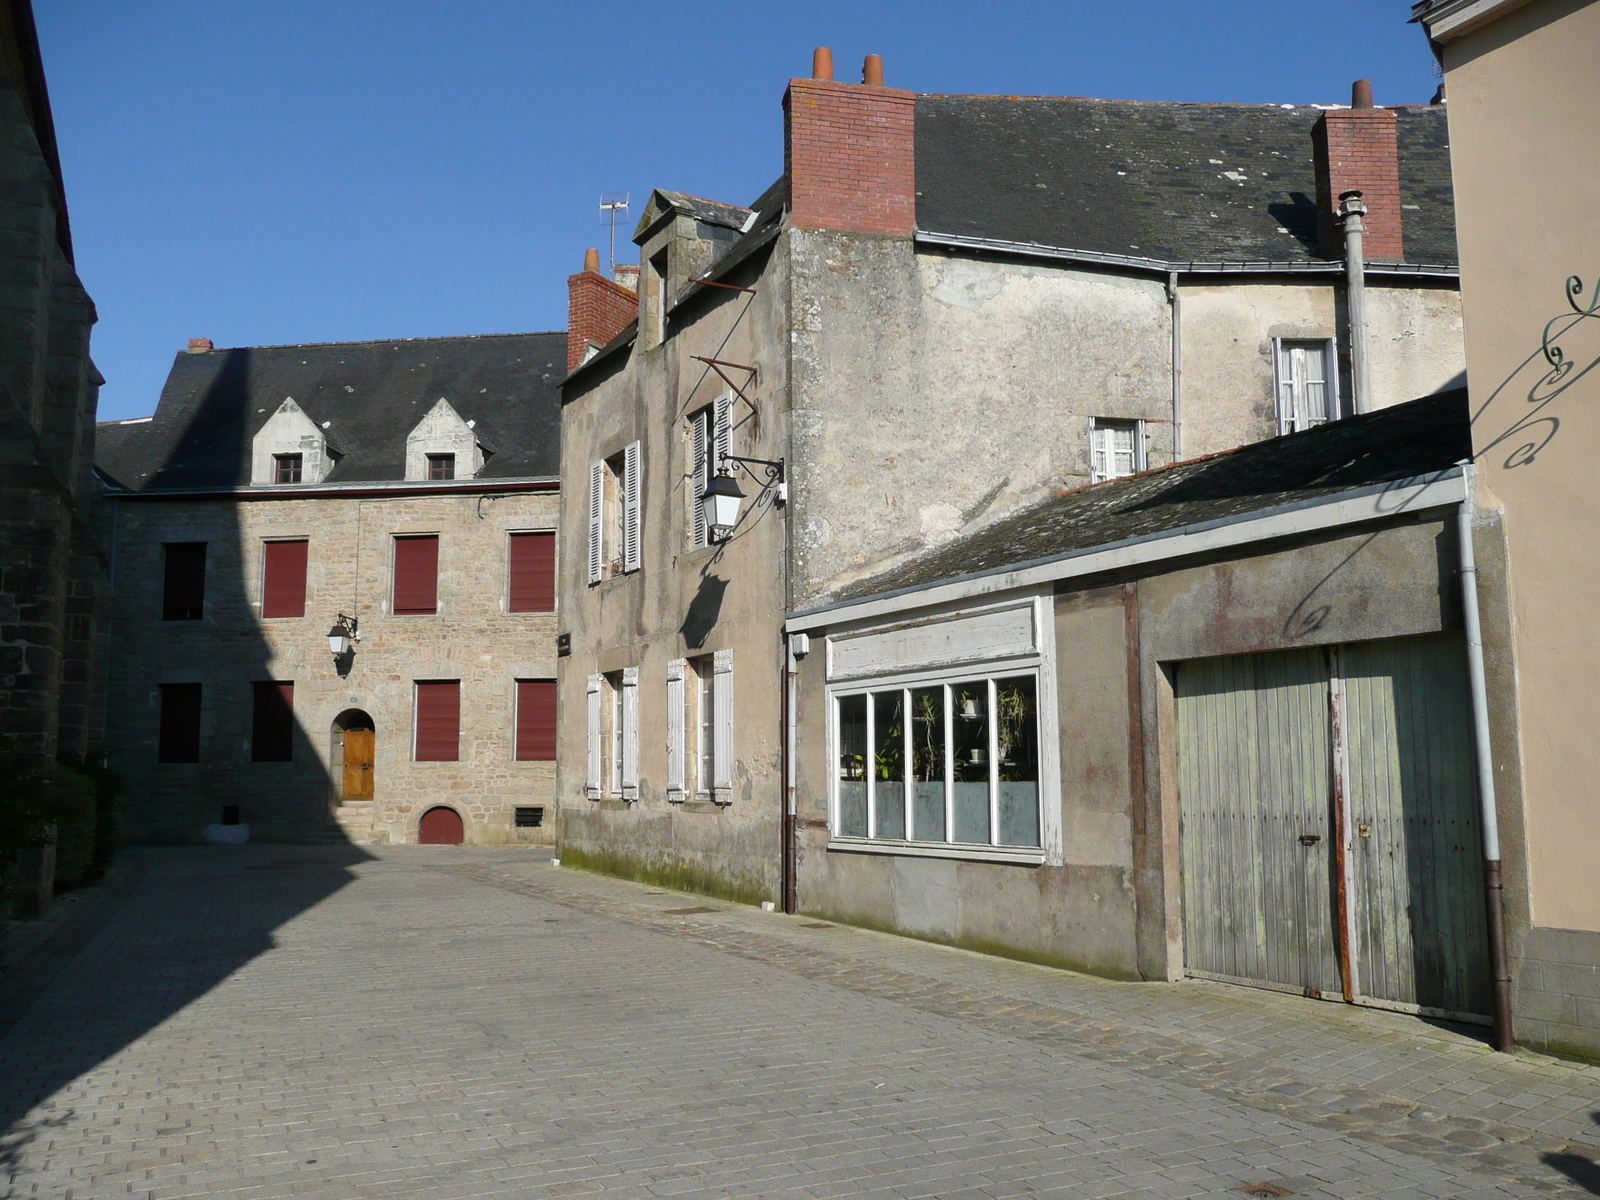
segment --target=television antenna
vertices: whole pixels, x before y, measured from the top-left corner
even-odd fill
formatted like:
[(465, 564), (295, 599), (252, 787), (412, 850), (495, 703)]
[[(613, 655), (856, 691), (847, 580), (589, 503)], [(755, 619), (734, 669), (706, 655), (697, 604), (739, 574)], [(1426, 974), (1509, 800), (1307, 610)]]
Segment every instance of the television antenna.
[(615, 232), (618, 212), (628, 212), (630, 192), (609, 192), (601, 194), (599, 203), (600, 219), (602, 225), (610, 225), (610, 239), (608, 260), (610, 277), (615, 279)]

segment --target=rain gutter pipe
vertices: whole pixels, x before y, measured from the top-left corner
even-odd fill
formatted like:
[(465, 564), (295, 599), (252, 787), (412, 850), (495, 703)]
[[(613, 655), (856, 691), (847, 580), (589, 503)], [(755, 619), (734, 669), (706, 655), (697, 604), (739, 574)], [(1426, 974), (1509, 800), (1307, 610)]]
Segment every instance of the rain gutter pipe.
[(1182, 312), (1181, 297), (1178, 286), (1179, 273), (1175, 270), (1168, 273), (1167, 294), (1171, 311), (1172, 439), (1172, 458), (1174, 462), (1182, 459), (1181, 443), (1181, 401), (1182, 355), (1181, 326)]
[(1366, 207), (1359, 189), (1341, 193), (1338, 213), (1343, 223), (1346, 257), (1348, 316), (1350, 332), (1355, 413), (1360, 414), (1371, 411), (1370, 394), (1370, 364), (1364, 283), (1365, 269), (1363, 244)]
[(1511, 985), (1504, 927), (1504, 894), (1488, 708), (1473, 531), (1475, 503), (1475, 468), (1470, 460), (1462, 463), (1467, 492), (1457, 508), (1457, 532), (1467, 657), (1483, 847), (1487, 926), (1493, 988), (1493, 1013), (1496, 1049), (1506, 1053), (1514, 1049)]

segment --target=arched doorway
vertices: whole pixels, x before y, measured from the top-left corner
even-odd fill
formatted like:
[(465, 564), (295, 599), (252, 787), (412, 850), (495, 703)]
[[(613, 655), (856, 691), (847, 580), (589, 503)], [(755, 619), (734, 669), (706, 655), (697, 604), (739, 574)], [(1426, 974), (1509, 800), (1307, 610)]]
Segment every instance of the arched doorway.
[(464, 827), (461, 817), (451, 808), (440, 806), (428, 810), (422, 817), (419, 824), (419, 842), (423, 844), (446, 845), (461, 845), (464, 840)]
[(375, 793), (375, 727), (371, 716), (361, 709), (346, 709), (335, 718), (332, 728), (332, 758), (339, 799), (343, 802), (373, 801)]

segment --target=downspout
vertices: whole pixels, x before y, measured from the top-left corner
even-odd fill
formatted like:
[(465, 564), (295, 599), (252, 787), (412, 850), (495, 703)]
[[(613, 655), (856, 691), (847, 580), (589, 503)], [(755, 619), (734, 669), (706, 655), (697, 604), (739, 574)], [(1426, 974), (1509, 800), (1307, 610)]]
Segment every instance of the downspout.
[(1370, 412), (1370, 363), (1364, 285), (1364, 256), (1363, 252), (1364, 216), (1367, 210), (1359, 189), (1341, 193), (1338, 214), (1343, 223), (1346, 258), (1347, 292), (1355, 414)]
[(1492, 978), (1496, 1049), (1510, 1053), (1514, 1046), (1510, 977), (1505, 937), (1502, 871), (1481, 626), (1478, 598), (1478, 579), (1473, 538), (1473, 517), (1475, 506), (1475, 468), (1470, 460), (1461, 463), (1468, 491), (1458, 508), (1457, 530), (1465, 630), (1483, 846), (1488, 936)]
[(785, 634), (780, 624), (780, 636), (783, 642), (784, 669), (783, 712), (783, 854), (782, 869), (783, 881), (782, 910), (788, 914), (797, 914), (796, 771), (797, 685), (796, 658), (794, 651), (794, 635)]
[(1182, 423), (1181, 419), (1182, 377), (1181, 298), (1178, 287), (1178, 272), (1172, 271), (1168, 275), (1167, 294), (1171, 311), (1172, 440), (1172, 458), (1174, 462), (1182, 460)]

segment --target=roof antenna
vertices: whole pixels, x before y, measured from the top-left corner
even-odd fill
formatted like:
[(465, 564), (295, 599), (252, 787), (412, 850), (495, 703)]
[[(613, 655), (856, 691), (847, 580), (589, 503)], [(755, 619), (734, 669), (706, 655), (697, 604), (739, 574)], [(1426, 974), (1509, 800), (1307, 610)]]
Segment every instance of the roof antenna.
[(619, 211), (628, 212), (630, 192), (610, 192), (601, 194), (599, 204), (600, 224), (610, 226), (609, 277), (615, 281), (615, 234), (617, 215)]

